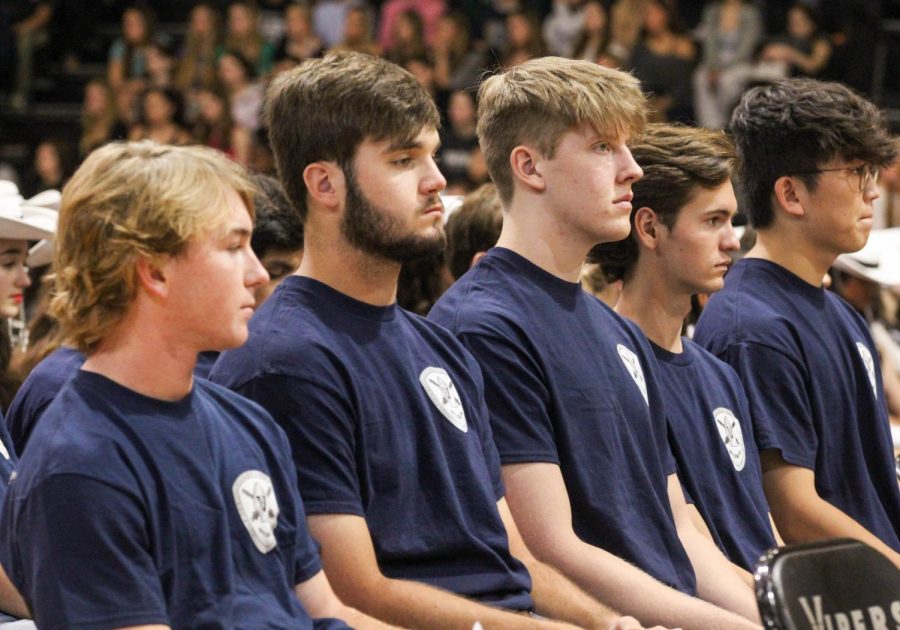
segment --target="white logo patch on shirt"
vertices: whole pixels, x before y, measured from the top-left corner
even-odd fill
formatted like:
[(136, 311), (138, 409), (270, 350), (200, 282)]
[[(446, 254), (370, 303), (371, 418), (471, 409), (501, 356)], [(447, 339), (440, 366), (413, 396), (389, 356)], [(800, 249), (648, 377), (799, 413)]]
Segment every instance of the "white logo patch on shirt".
[(460, 431), (467, 432), (467, 423), (463, 406), (457, 391), (448, 373), (443, 368), (433, 367), (427, 367), (420, 373), (419, 380), (428, 396), (444, 417)]
[(279, 508), (270, 477), (258, 470), (248, 470), (239, 475), (233, 485), (233, 494), (238, 512), (251, 537), (254, 544), (261, 553), (268, 553), (278, 545), (274, 533), (279, 513)]
[(723, 407), (714, 409), (713, 413), (716, 425), (720, 436), (724, 443), (736, 471), (740, 471), (744, 468), (746, 460), (745, 446), (741, 427), (739, 421), (731, 410)]
[(866, 369), (871, 386), (876, 399), (877, 399), (877, 384), (875, 370), (875, 364), (871, 353), (867, 346), (861, 342), (856, 342), (856, 345), (863, 362)]
[(639, 389), (647, 405), (649, 405), (646, 382), (643, 373), (638, 357), (633, 351), (621, 344), (617, 344), (617, 351), (627, 370)]

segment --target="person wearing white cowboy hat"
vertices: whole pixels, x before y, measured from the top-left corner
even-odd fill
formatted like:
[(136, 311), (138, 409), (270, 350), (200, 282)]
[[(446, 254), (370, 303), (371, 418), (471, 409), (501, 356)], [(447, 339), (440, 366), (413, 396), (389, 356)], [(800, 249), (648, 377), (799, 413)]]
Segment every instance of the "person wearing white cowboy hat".
[(892, 439), (895, 449), (900, 449), (900, 423), (895, 422), (900, 416), (900, 346), (882, 320), (873, 311), (873, 306), (878, 300), (879, 292), (892, 291), (896, 296), (900, 296), (900, 228), (872, 230), (867, 245), (857, 252), (840, 255), (833, 266), (845, 274), (838, 284), (838, 293), (854, 306), (868, 321), (881, 363), (885, 394), (891, 418)]
[[(58, 191), (46, 191), (28, 200), (23, 199), (13, 182), (0, 181), (0, 317), (13, 317), (18, 313), (22, 300), (22, 291), (31, 284), (26, 265), (39, 265), (49, 263), (48, 245), (56, 231), (56, 218), (60, 195)], [(34, 241), (39, 242), (33, 247), (35, 254), (30, 256), (30, 246)]]
[[(56, 210), (60, 196), (58, 191), (48, 191), (28, 200), (23, 199), (15, 185), (7, 181), (0, 181), (0, 318), (16, 317), (21, 307), (23, 292), (31, 283), (27, 270), (27, 265), (46, 261), (46, 245), (55, 234), (56, 226)], [(16, 617), (28, 617), (29, 613), (21, 597), (9, 582), (5, 572), (0, 571), (0, 611), (14, 615), (0, 614), (0, 628), (34, 628), (30, 621), (19, 621)], [(15, 469), (17, 461), (4, 421), (0, 420), (0, 499), (5, 495)], [(38, 257), (31, 257), (29, 248), (36, 240)], [(8, 338), (0, 337), (0, 343), (8, 343)], [(0, 365), (0, 370), (5, 371), (7, 366)]]

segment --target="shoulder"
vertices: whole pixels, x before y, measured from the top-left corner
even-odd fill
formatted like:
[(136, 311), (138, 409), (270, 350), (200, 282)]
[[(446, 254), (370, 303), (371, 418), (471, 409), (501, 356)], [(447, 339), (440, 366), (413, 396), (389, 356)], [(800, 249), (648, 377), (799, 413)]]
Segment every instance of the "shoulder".
[[(697, 337), (704, 340), (713, 337), (734, 342), (752, 339), (757, 335), (766, 336), (784, 323), (784, 316), (777, 305), (784, 299), (785, 290), (777, 285), (776, 281), (767, 275), (766, 270), (749, 264), (739, 264), (726, 276), (725, 287), (713, 295), (704, 309), (697, 327)], [(702, 345), (708, 347), (706, 341), (700, 341)]]
[(89, 391), (84, 391), (70, 380), (62, 388), (44, 412), (36, 425), (28, 446), (28, 457), (20, 461), (17, 479), (21, 479), (23, 484), (28, 477), (34, 481), (58, 474), (74, 474), (110, 483), (126, 478), (130, 466), (127, 461), (132, 453), (127, 435), (121, 431), (115, 422), (109, 422), (106, 406), (92, 399)]
[(53, 399), (62, 387), (82, 365), (85, 359), (84, 355), (74, 349), (60, 348), (47, 356), (30, 372), (17, 393), (13, 404), (21, 404), (27, 399), (32, 404), (39, 404)]
[(205, 406), (209, 412), (209, 420), (215, 423), (226, 421), (248, 433), (260, 437), (257, 441), (263, 444), (286, 444), (286, 437), (269, 412), (260, 404), (229, 389), (218, 384), (202, 379), (196, 379), (195, 386), (197, 395), (206, 402)]
[(723, 382), (726, 382), (736, 387), (741, 387), (740, 379), (736, 371), (727, 363), (693, 341), (686, 338), (683, 342), (686, 350), (692, 352), (699, 368), (705, 372), (713, 375)]
[(847, 328), (851, 332), (867, 338), (871, 338), (871, 328), (865, 318), (845, 300), (835, 293), (830, 290), (826, 292), (826, 303), (829, 310), (838, 321), (840, 326)]
[(479, 263), (460, 278), (438, 301), (429, 316), (432, 321), (436, 321), (456, 334), (498, 334), (505, 336), (516, 334), (529, 327), (535, 310), (540, 310), (546, 315), (552, 311), (540, 307), (545, 298), (535, 283), (509, 251), (493, 249)]
[(210, 380), (234, 388), (251, 379), (262, 376), (287, 376), (302, 377), (320, 368), (334, 352), (336, 341), (329, 326), (325, 325), (328, 318), (296, 287), (285, 286), (289, 277), (271, 296), (250, 321), (248, 339), (241, 347), (224, 352), (217, 361), (210, 374)]

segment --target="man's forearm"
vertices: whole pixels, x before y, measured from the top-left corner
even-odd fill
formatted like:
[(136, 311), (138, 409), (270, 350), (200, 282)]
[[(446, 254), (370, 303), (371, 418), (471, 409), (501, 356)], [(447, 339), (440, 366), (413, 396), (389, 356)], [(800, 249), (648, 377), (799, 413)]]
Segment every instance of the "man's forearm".
[(696, 530), (692, 523), (688, 522), (684, 531), (679, 527), (679, 536), (690, 559), (696, 575), (698, 595), (704, 600), (736, 613), (754, 622), (759, 624), (759, 615), (751, 579), (749, 583), (745, 580), (751, 577), (746, 573), (744, 580), (734, 567), (711, 540)]
[(0, 610), (21, 619), (31, 619), (31, 613), (21, 595), (9, 579), (4, 569), (0, 565)]
[(363, 613), (349, 606), (344, 606), (334, 617), (344, 620), (349, 626), (358, 630), (394, 630), (400, 627), (388, 624)]
[(599, 602), (574, 583), (548, 564), (533, 559), (526, 564), (533, 582), (532, 595), (538, 613), (544, 616), (569, 622), (583, 628), (595, 628), (605, 630), (613, 625), (621, 615)]
[(639, 569), (603, 550), (579, 541), (563, 545), (552, 545), (557, 550), (554, 554), (538, 558), (544, 560), (570, 578), (584, 590), (623, 613), (636, 617), (645, 625), (661, 625), (689, 630), (758, 630), (759, 626), (736, 614), (680, 592), (659, 582)]
[(814, 496), (788, 506), (771, 506), (773, 517), (786, 543), (812, 542), (825, 539), (845, 537), (859, 540), (879, 551), (900, 568), (900, 555), (851, 517), (838, 508), (819, 497)]
[(545, 630), (573, 628), (566, 624), (533, 618), (526, 613), (517, 613), (489, 606), (419, 582), (386, 578), (379, 581), (377, 587), (358, 590), (356, 594), (340, 593), (341, 599), (371, 616), (402, 627), (436, 627), (452, 629), (471, 630), (474, 622), (479, 621), (484, 627), (493, 630), (509, 630), (524, 629)]

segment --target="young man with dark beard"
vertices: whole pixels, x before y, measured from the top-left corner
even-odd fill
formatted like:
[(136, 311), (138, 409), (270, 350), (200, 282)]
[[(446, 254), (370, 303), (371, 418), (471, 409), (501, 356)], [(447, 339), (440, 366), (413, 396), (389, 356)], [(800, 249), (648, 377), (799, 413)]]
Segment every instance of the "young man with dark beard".
[(310, 61), (276, 79), (269, 91), (267, 116), (280, 176), (287, 194), (304, 218), (305, 254), (298, 272), (284, 281), (253, 319), (248, 344), (221, 357), (210, 377), (265, 406), (289, 434), (312, 533), (320, 543), (324, 565), (337, 592), (358, 608), (386, 621), (410, 627), (470, 628), (476, 620), (491, 628), (552, 628), (566, 625), (533, 616), (532, 611), (588, 627), (639, 628), (633, 619), (621, 619), (531, 556), (517, 532), (505, 502), (498, 461), (484, 405), (482, 377), (476, 362), (446, 330), (398, 307), (395, 300), (401, 264), (442, 251), (445, 240), (439, 194), (446, 184), (433, 159), (438, 147), (438, 113), (432, 101), (409, 73), (386, 61), (357, 53)]

